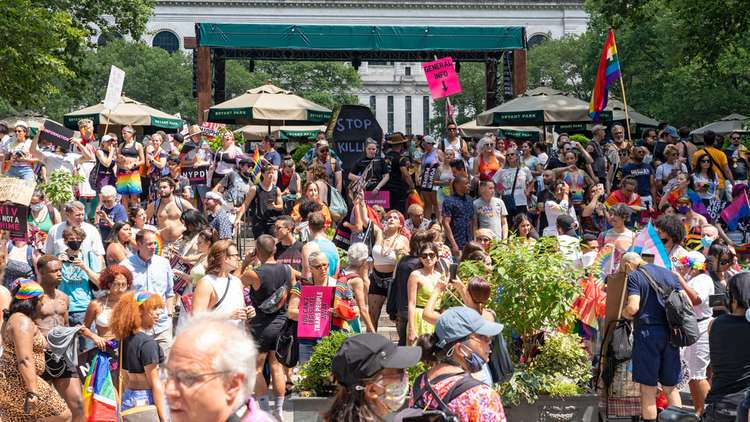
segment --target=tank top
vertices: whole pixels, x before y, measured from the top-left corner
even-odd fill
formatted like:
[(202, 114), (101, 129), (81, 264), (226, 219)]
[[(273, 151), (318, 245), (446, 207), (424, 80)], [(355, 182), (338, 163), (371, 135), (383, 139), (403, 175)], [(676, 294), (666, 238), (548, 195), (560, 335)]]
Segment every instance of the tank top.
[(211, 274), (207, 274), (202, 278), (212, 286), (218, 306), (215, 304), (211, 311), (214, 312), (228, 314), (240, 308), (245, 308), (242, 283), (239, 278), (232, 275), (225, 277), (218, 277)]
[(433, 151), (423, 156), (421, 164), (420, 187), (423, 190), (432, 190), (434, 186), (434, 180), (440, 164), (439, 164), (437, 156), (437, 150), (433, 150)]
[(480, 180), (485, 181), (491, 181), (494, 175), (500, 167), (497, 157), (493, 154), (490, 161), (484, 161), (483, 154), (479, 154), (479, 176)]
[(273, 313), (267, 314), (257, 308), (262, 304), (278, 290), (283, 285), (290, 285), (291, 281), (291, 271), (290, 267), (284, 264), (276, 263), (269, 264), (263, 264), (254, 270), (260, 279), (261, 283), (257, 291), (250, 286), (249, 295), (253, 305), (256, 309), (256, 317), (251, 321), (252, 325), (267, 325), (268, 322), (284, 311), (283, 307), (279, 310)]
[(132, 146), (128, 147), (127, 146), (123, 146), (120, 151), (123, 156), (133, 158), (138, 158), (138, 153), (137, 149), (136, 144), (137, 143), (133, 142)]
[[(21, 278), (35, 279), (35, 275), (33, 267), (33, 249), (30, 244), (26, 246), (25, 260), (10, 259), (10, 254), (6, 262), (3, 283), (9, 290), (12, 290), (12, 284), (16, 279)], [(7, 246), (8, 254), (16, 247), (10, 241)]]
[(36, 221), (30, 212), (27, 219), (28, 224), (32, 224), (35, 226), (41, 231), (48, 234), (52, 226), (52, 219), (50, 210), (50, 206), (46, 207), (47, 212), (44, 218), (40, 223)]
[(268, 191), (264, 190), (261, 184), (258, 184), (256, 188), (256, 193), (247, 211), (253, 214), (253, 222), (256, 227), (272, 225), (275, 221), (275, 217), (279, 214), (279, 211), (269, 208), (268, 203), (276, 200), (278, 186), (272, 184)]
[(375, 244), (372, 249), (372, 253), (373, 263), (380, 266), (395, 266), (397, 261), (396, 253), (394, 249), (388, 250), (384, 250), (383, 246), (379, 244)]

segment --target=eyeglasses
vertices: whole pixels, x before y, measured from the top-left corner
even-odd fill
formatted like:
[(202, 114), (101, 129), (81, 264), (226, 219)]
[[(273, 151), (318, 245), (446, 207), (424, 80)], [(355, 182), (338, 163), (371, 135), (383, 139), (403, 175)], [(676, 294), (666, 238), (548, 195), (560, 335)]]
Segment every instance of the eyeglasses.
[(312, 265), (311, 267), (317, 270), (320, 270), (326, 268), (326, 270), (329, 266), (329, 264), (327, 263), (322, 263), (324, 264)]
[(25, 133), (25, 131), (23, 130), (15, 130), (15, 133)]
[(740, 140), (740, 137), (731, 137), (731, 140)]
[(421, 258), (426, 259), (432, 259), (436, 258), (437, 255), (434, 253), (423, 253), (422, 255), (421, 253)]
[(734, 258), (732, 258), (728, 259), (720, 260), (719, 263), (721, 265), (728, 265), (734, 262)]
[(172, 379), (181, 385), (188, 388), (203, 380), (206, 377), (222, 375), (230, 373), (230, 371), (217, 371), (198, 374), (194, 374), (184, 371), (171, 371), (166, 368), (160, 369), (160, 377), (165, 383)]

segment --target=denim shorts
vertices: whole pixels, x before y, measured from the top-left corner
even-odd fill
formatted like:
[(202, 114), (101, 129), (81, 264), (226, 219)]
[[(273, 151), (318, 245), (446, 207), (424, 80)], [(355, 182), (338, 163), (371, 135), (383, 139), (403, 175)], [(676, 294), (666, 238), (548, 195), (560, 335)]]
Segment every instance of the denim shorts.
[(155, 404), (152, 390), (132, 390), (125, 388), (122, 396), (121, 409), (122, 411), (127, 410), (131, 408), (139, 406), (151, 405)]
[(680, 382), (681, 369), (680, 350), (669, 342), (669, 326), (657, 325), (643, 325), (635, 327), (633, 349), (632, 353), (633, 381), (640, 384), (656, 387), (659, 382), (664, 386), (671, 387), (676, 385)]

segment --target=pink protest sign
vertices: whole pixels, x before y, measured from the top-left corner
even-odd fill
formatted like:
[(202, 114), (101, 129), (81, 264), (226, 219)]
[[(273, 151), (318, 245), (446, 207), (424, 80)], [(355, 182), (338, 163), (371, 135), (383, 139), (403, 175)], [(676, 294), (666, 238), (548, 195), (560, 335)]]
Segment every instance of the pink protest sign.
[(461, 92), (461, 88), (458, 76), (453, 65), (453, 61), (451, 57), (446, 57), (435, 61), (424, 63), (422, 65), (430, 90), (433, 99), (437, 99), (453, 95)]
[(376, 194), (371, 191), (364, 191), (365, 200), (366, 204), (371, 207), (377, 205), (381, 205), (385, 210), (390, 209), (390, 196), (389, 192), (385, 191), (380, 191)]
[(333, 303), (334, 287), (320, 286), (306, 286), (302, 285), (299, 306), (298, 329), (298, 337), (311, 339), (324, 337), (328, 335), (330, 331), (331, 321), (331, 314), (330, 309)]

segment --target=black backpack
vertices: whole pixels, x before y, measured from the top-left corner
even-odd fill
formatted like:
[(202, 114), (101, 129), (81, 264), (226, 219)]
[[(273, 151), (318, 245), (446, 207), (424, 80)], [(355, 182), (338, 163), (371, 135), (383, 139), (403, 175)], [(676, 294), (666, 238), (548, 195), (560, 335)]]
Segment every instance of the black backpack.
[[(460, 375), (455, 373), (449, 374), (445, 374), (435, 377), (431, 382), (427, 377), (426, 372), (418, 376), (415, 381), (412, 393), (412, 397), (414, 397), (414, 405), (401, 411), (394, 416), (394, 421), (424, 421), (459, 422), (459, 418), (449, 410), (448, 405), (451, 401), (467, 391), (482, 384), (482, 382), (478, 380), (468, 373), (466, 373), (459, 379), (455, 381), (443, 398), (439, 396), (432, 387), (432, 383), (436, 383), (446, 379)], [(426, 394), (431, 394), (436, 400), (438, 405), (438, 409), (428, 409), (426, 405)], [(424, 379), (424, 388), (422, 385)]]
[(643, 268), (638, 269), (647, 279), (666, 310), (666, 317), (671, 331), (670, 342), (676, 347), (686, 347), (696, 343), (700, 335), (697, 319), (688, 298), (679, 290), (669, 287), (662, 286), (654, 280), (652, 276)]

